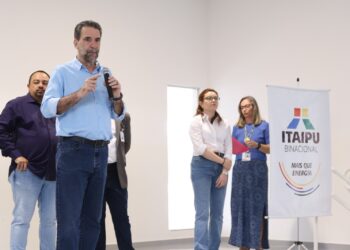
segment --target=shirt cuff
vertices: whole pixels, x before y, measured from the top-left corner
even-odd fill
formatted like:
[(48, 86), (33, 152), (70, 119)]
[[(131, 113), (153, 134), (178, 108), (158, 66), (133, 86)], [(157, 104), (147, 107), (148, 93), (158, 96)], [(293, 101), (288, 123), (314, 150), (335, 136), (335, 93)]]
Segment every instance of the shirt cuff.
[(122, 113), (119, 115), (114, 111), (114, 107), (112, 105), (112, 116), (113, 116), (112, 118), (116, 120), (121, 121), (124, 119), (126, 111), (126, 107), (124, 105)]
[(232, 160), (232, 152), (228, 151), (226, 153), (225, 151), (224, 158), (231, 160)]
[(57, 106), (60, 99), (61, 98), (52, 98), (43, 103), (41, 107), (41, 111), (43, 115), (45, 118), (49, 118), (58, 116), (57, 111)]
[(10, 157), (14, 160), (23, 155), (17, 150), (13, 150), (10, 154)]

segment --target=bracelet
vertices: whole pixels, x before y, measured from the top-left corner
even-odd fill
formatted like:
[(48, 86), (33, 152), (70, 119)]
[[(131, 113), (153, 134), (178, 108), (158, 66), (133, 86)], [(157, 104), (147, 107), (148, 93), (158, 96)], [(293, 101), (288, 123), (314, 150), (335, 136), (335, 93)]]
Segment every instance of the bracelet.
[(260, 149), (261, 145), (259, 142), (256, 148), (258, 151)]
[(221, 174), (228, 176), (228, 171), (224, 170), (223, 170)]
[(120, 92), (120, 97), (113, 97), (112, 99), (113, 101), (117, 101), (122, 100), (123, 96), (122, 92), (121, 94)]

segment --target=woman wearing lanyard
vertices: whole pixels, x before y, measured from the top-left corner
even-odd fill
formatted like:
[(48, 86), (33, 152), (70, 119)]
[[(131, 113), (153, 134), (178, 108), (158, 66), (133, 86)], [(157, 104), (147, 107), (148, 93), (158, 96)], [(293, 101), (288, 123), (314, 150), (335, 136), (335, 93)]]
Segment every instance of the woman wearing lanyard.
[(191, 178), (194, 190), (195, 208), (196, 213), (194, 239), (195, 243), (194, 250), (218, 250), (221, 242), (221, 233), (223, 221), (223, 211), (228, 173), (232, 164), (232, 147), (230, 126), (227, 121), (223, 120), (217, 111), (219, 98), (217, 91), (210, 89), (205, 89), (200, 94), (198, 98), (198, 105), (196, 113), (190, 127), (190, 135), (193, 145), (194, 150), (191, 165)]
[(269, 126), (267, 122), (261, 119), (258, 105), (255, 99), (249, 95), (241, 99), (238, 106), (239, 116), (238, 122), (233, 128), (232, 136), (240, 142), (248, 147), (247, 151), (242, 153), (236, 154), (236, 159), (232, 173), (231, 213), (232, 221), (232, 227), (229, 242), (231, 245), (238, 246), (240, 250), (259, 249), (269, 249), (268, 238), (268, 224), (265, 218), (267, 214), (267, 203), (268, 171), (266, 161), (266, 154), (270, 153), (269, 138)]

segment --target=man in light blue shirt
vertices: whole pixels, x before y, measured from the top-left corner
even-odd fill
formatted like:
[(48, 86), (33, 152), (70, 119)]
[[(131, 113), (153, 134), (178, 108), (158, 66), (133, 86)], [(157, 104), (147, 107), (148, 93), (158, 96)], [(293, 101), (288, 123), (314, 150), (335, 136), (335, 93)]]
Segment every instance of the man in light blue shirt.
[[(72, 61), (57, 67), (53, 73), (43, 99), (41, 109), (44, 116), (48, 118), (57, 116), (56, 123), (56, 128), (59, 139), (56, 158), (57, 164), (56, 202), (57, 206), (57, 250), (95, 249), (99, 234), (103, 195), (105, 183), (108, 152), (108, 142), (112, 138), (110, 117), (120, 120), (124, 119), (124, 107), (122, 99), (121, 86), (115, 77), (109, 76), (106, 83), (103, 74), (107, 71), (97, 62), (102, 32), (101, 26), (93, 21), (83, 21), (76, 25), (74, 32), (74, 45), (77, 50), (77, 57)], [(109, 96), (106, 88), (106, 84), (110, 86), (113, 96)]]

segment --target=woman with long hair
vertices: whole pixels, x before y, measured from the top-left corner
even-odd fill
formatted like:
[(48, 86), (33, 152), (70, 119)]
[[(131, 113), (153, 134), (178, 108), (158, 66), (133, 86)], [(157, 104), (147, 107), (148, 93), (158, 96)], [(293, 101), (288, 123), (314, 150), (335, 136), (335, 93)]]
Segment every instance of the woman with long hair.
[(231, 132), (230, 127), (227, 121), (223, 120), (217, 111), (219, 98), (217, 91), (208, 88), (202, 91), (198, 98), (198, 105), (196, 113), (190, 127), (190, 135), (193, 145), (193, 156), (191, 164), (191, 177), (194, 193), (194, 200), (196, 214), (195, 217), (194, 250), (218, 250), (221, 242), (221, 233), (223, 221), (223, 211), (228, 174), (232, 164), (232, 149)]
[(268, 171), (266, 161), (266, 154), (270, 153), (269, 136), (269, 124), (261, 118), (258, 105), (255, 99), (249, 95), (241, 99), (238, 106), (239, 118), (236, 124), (233, 128), (232, 136), (240, 142), (248, 147), (247, 151), (242, 153), (236, 154), (236, 158), (232, 173), (231, 211), (232, 223), (232, 227), (229, 242), (231, 245), (238, 246), (240, 250), (259, 249), (269, 249), (268, 238), (268, 222), (265, 217), (267, 214), (267, 193)]

